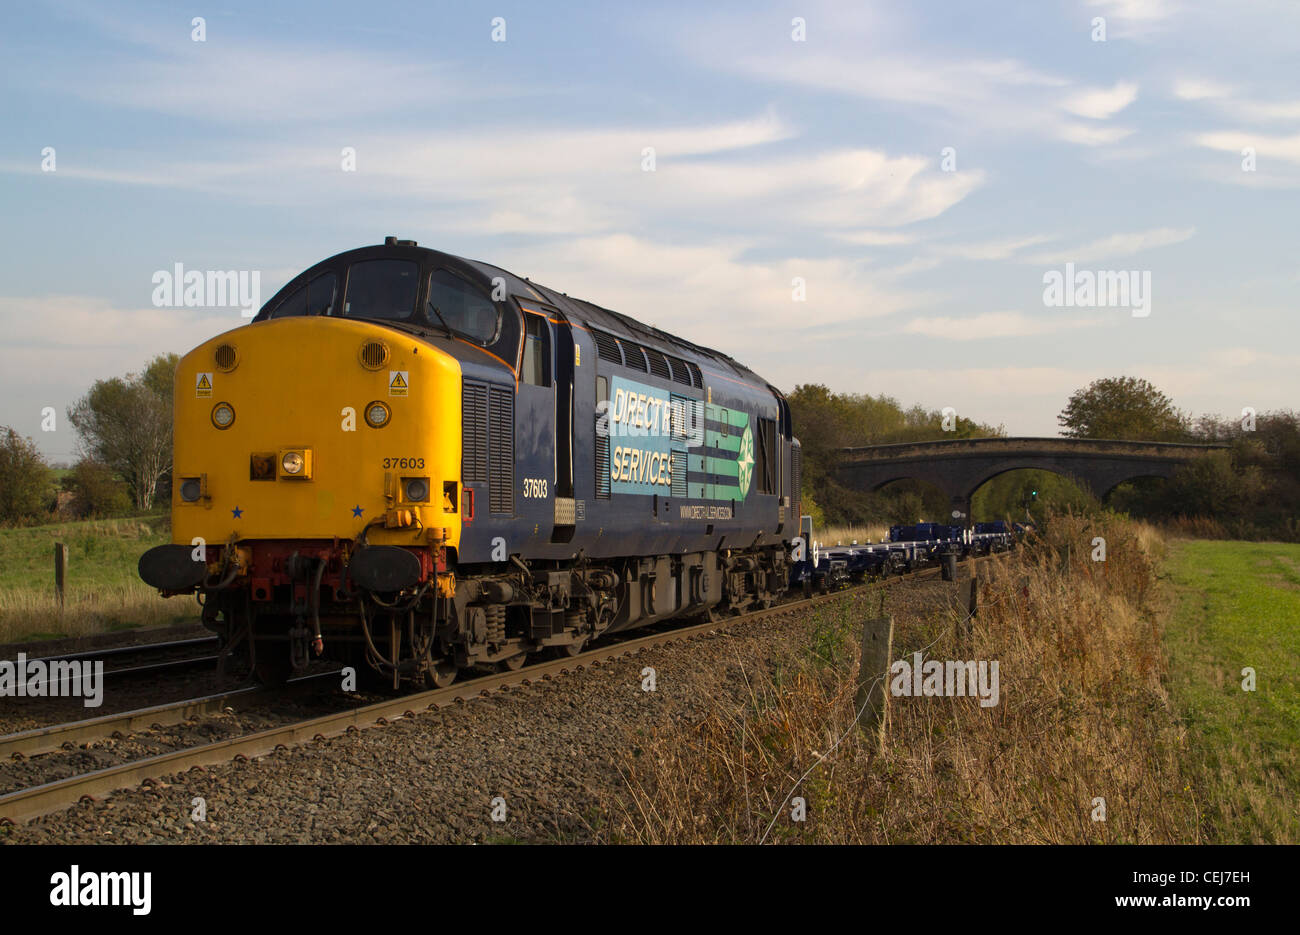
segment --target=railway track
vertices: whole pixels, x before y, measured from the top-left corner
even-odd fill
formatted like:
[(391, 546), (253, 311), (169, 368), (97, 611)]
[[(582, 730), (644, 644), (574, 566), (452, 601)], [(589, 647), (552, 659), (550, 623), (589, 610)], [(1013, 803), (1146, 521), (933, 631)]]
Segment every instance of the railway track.
[(27, 661), (42, 664), (46, 671), (59, 671), (64, 673), (61, 677), (45, 679), (41, 682), (45, 696), (64, 694), (69, 687), (68, 683), (76, 678), (68, 667), (58, 664), (104, 662), (103, 676), (107, 680), (154, 675), (170, 671), (178, 671), (209, 663), (215, 663), (218, 658), (216, 637), (201, 637), (183, 640), (143, 644), (43, 657)]
[[(227, 762), (260, 757), (308, 740), (322, 740), (450, 705), (592, 667), (629, 655), (739, 624), (819, 606), (859, 590), (861, 586), (778, 604), (772, 608), (632, 638), (588, 650), (575, 657), (540, 661), (519, 669), (476, 677), (444, 688), (415, 693), (219, 741), (139, 759), (0, 795), (0, 823), (21, 823), (90, 798), (141, 785), (150, 779)], [(59, 748), (78, 737), (102, 736), (113, 720), (119, 721), (108, 733), (154, 723), (149, 718), (166, 717), (171, 724), (221, 708), (233, 698), (247, 704), (261, 689), (248, 689), (199, 699), (0, 737), (0, 752), (30, 754)], [(884, 588), (898, 582), (924, 580), (941, 574), (938, 566), (868, 583)], [(995, 556), (983, 556), (970, 560), (971, 569)]]
[(204, 696), (72, 722), (53, 725), (0, 736), (0, 761), (36, 756), (63, 750), (67, 744), (85, 744), (120, 736), (142, 729), (155, 729), (218, 713), (241, 711), (269, 701), (283, 698), (286, 694), (311, 690), (338, 678), (334, 671), (297, 678), (280, 687), (248, 686)]

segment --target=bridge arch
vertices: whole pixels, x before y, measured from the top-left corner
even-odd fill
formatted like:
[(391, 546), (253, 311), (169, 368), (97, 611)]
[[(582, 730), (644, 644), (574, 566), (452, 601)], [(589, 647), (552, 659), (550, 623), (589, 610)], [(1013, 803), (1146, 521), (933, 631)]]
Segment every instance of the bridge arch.
[(871, 492), (900, 479), (914, 479), (934, 484), (950, 498), (953, 516), (970, 520), (970, 501), (976, 490), (993, 478), (1013, 470), (1028, 469), (1043, 470), (1069, 478), (1101, 499), (1123, 481), (1149, 476), (1169, 478), (1180, 467), (1224, 446), (1150, 442), (1055, 438), (1006, 438), (994, 437), (844, 449), (833, 474), (841, 484)]

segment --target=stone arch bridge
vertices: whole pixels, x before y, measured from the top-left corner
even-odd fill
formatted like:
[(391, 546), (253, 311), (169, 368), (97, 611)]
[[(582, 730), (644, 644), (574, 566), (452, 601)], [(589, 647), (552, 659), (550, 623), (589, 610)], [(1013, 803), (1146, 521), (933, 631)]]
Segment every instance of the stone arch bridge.
[(992, 478), (1012, 470), (1033, 468), (1068, 476), (1100, 498), (1124, 481), (1147, 476), (1170, 477), (1176, 469), (1226, 445), (1061, 438), (1018, 438), (992, 437), (882, 445), (843, 449), (833, 476), (843, 485), (872, 492), (895, 480), (916, 479), (932, 483), (950, 497), (953, 513), (969, 523), (971, 498), (979, 487)]

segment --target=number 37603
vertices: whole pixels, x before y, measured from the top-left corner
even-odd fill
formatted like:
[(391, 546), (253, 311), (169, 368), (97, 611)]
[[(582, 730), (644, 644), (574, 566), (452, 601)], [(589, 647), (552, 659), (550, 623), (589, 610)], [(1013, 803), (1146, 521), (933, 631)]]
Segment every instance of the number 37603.
[(546, 498), (548, 493), (548, 483), (546, 479), (532, 478), (524, 478), (523, 483), (523, 496), (526, 498)]

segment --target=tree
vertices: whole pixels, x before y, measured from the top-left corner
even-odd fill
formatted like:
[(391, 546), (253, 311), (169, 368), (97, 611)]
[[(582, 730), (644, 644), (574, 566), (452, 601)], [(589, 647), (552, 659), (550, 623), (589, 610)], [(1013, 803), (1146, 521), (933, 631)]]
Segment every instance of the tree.
[(0, 427), (0, 522), (18, 522), (40, 514), (45, 510), (51, 483), (51, 475), (43, 457), (31, 439), (20, 436), (11, 427)]
[(1078, 438), (1145, 440), (1182, 440), (1188, 435), (1188, 418), (1174, 407), (1172, 400), (1145, 380), (1132, 377), (1100, 379), (1074, 393), (1058, 417), (1064, 436)]
[(71, 473), (64, 481), (64, 488), (74, 494), (74, 505), (77, 514), (83, 517), (92, 516), (107, 516), (124, 512), (130, 508), (130, 501), (125, 484), (117, 478), (113, 470), (103, 464), (84, 458), (76, 464)]
[(124, 477), (137, 509), (151, 509), (159, 480), (170, 472), (172, 453), (172, 388), (179, 357), (173, 353), (152, 359), (142, 374), (96, 381), (87, 394), (68, 410), (69, 419), (78, 431), (83, 449), (90, 458), (111, 468)]

